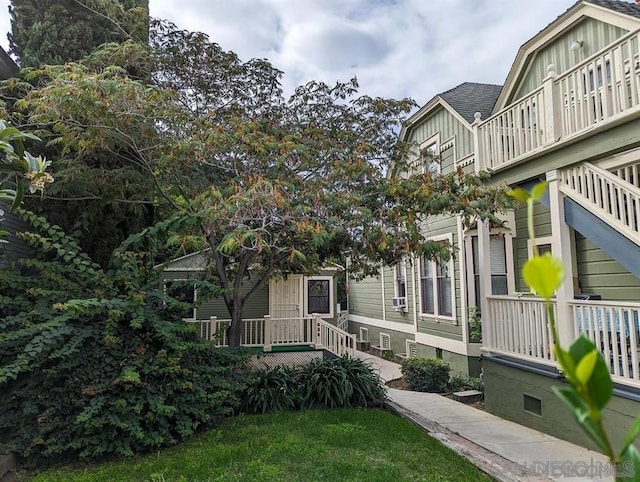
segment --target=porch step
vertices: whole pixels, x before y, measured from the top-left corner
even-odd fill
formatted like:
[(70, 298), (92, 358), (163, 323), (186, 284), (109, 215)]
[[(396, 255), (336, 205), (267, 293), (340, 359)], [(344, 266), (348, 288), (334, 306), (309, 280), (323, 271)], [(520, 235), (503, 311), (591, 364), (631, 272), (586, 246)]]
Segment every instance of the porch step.
[(476, 390), (467, 390), (465, 391), (455, 392), (452, 394), (452, 398), (457, 401), (464, 403), (472, 403), (481, 400), (483, 396), (483, 392)]

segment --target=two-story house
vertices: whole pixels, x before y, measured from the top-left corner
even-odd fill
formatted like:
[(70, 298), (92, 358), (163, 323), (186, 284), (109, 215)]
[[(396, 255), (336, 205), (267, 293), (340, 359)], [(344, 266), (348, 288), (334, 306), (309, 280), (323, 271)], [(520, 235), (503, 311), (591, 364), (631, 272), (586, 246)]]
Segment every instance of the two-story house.
[[(411, 118), (400, 135), (440, 154), (442, 173), (456, 165), (491, 173), (493, 182), (528, 188), (543, 180), (549, 181), (548, 195), (534, 207), (535, 239), (528, 239), (526, 206), (509, 213), (502, 230), (480, 222), (466, 230), (456, 218), (435, 218), (427, 227), (429, 236), (450, 240), (456, 257), (445, 266), (412, 259), (406, 265), (382, 268), (380, 277), (349, 284), (350, 331), (396, 352), (447, 359), (455, 370), (475, 374), (482, 368), (487, 410), (502, 417), (589, 447), (593, 447), (551, 388), (565, 383), (553, 355), (544, 301), (531, 294), (520, 273), (534, 246), (563, 260), (567, 277), (552, 302), (564, 347), (582, 333), (591, 338), (601, 350), (615, 383), (615, 395), (604, 416), (617, 445), (640, 410), (640, 133), (640, 4), (613, 0), (580, 0), (527, 42), (519, 50), (501, 90), (496, 87), (465, 84), (436, 97)], [(482, 325), (482, 344), (473, 343), (478, 330), (469, 328), (469, 322), (480, 316)], [(466, 99), (464, 108), (450, 98)], [(456, 96), (472, 86), (468, 96)], [(481, 363), (474, 357), (481, 353)]]
[[(474, 289), (476, 285), (473, 267), (474, 246), (477, 267), (477, 232), (466, 229), (459, 218), (444, 215), (430, 218), (422, 228), (426, 236), (432, 240), (448, 242), (455, 250), (454, 257), (436, 263), (426, 258), (410, 258), (395, 266), (381, 267), (379, 276), (349, 283), (349, 328), (362, 340), (398, 354), (438, 357), (448, 361), (458, 372), (479, 375), (480, 340), (469, 322), (475, 311), (468, 308), (479, 305)], [(474, 83), (464, 83), (452, 89), (435, 96), (407, 121), (400, 134), (401, 140), (413, 143), (422, 151), (431, 153), (424, 165), (417, 167), (427, 172), (451, 173), (459, 167), (469, 172), (474, 172), (474, 115), (478, 110), (486, 116), (491, 112), (500, 92), (500, 86)], [(504, 237), (495, 236), (496, 250), (501, 246), (501, 269), (495, 268), (501, 275), (505, 275)], [(505, 283), (501, 293), (507, 294)]]

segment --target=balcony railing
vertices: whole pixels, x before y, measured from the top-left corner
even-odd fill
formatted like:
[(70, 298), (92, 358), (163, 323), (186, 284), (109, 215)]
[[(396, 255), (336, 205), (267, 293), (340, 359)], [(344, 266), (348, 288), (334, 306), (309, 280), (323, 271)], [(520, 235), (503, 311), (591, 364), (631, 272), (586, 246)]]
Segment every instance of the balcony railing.
[(613, 122), (640, 109), (640, 30), (628, 34), (606, 48), (561, 75), (557, 75), (553, 64), (548, 67), (549, 74), (540, 87), (484, 121), (475, 119), (478, 162), (475, 167), (479, 170), (496, 170), (523, 159), (552, 144), (562, 142), (598, 126)]
[[(640, 302), (624, 302), (581, 300), (569, 300), (571, 320), (557, 320), (558, 326), (565, 323), (566, 332), (571, 333), (574, 339), (582, 333), (591, 339), (602, 354), (614, 381), (629, 385), (640, 386)], [(494, 296), (488, 297), (489, 316), (483, 315), (483, 351), (506, 355), (539, 363), (556, 366), (544, 300), (527, 295), (519, 297), (511, 296)]]
[[(275, 346), (298, 346), (309, 345), (319, 349), (323, 348), (339, 356), (346, 354), (353, 356), (355, 352), (355, 336), (340, 329), (317, 316), (282, 318), (273, 318), (266, 316), (262, 318), (250, 319), (243, 319), (243, 329), (241, 335), (241, 346), (250, 347), (263, 347), (267, 352)], [(214, 343), (217, 347), (228, 346), (227, 332), (231, 323), (231, 319), (219, 319), (212, 317), (208, 320), (202, 320), (186, 321), (198, 326), (201, 337)]]

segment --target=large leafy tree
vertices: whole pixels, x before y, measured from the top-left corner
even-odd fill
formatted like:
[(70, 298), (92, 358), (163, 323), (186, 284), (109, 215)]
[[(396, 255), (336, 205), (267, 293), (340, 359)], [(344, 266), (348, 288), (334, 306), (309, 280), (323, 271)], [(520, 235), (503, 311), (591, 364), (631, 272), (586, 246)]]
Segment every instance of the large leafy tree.
[(89, 54), (100, 45), (109, 42), (121, 42), (129, 39), (146, 40), (148, 29), (148, 0), (12, 0), (9, 10), (12, 18), (12, 31), (9, 35), (11, 53), (17, 56), (22, 67), (35, 67), (47, 64), (59, 64), (80, 59)]
[[(176, 220), (176, 240), (196, 237), (210, 247), (212, 270), (219, 283), (232, 321), (229, 336), (231, 344), (240, 344), (242, 312), (248, 299), (273, 276), (317, 271), (329, 259), (349, 257), (352, 271), (363, 275), (376, 272), (381, 263), (392, 264), (408, 253), (434, 255), (443, 249), (442, 245), (426, 240), (428, 215), (451, 213), (488, 218), (504, 204), (503, 191), (486, 187), (479, 178), (459, 172), (444, 177), (412, 172), (408, 157), (413, 147), (397, 141), (397, 130), (415, 103), (408, 99), (394, 100), (359, 95), (356, 80), (331, 86), (315, 81), (298, 88), (288, 100), (283, 99), (279, 82), (281, 73), (264, 60), (240, 61), (237, 56), (218, 47), (203, 34), (182, 31), (167, 23), (156, 24), (148, 57), (130, 45), (103, 50), (84, 64), (45, 68), (36, 74), (47, 81), (30, 91), (21, 106), (27, 108), (31, 125), (52, 126), (51, 138), (68, 152), (80, 154), (107, 148), (137, 167), (154, 183)], [(112, 60), (148, 67), (153, 86), (130, 77), (124, 68), (108, 67)]]
[[(44, 214), (78, 239), (83, 249), (104, 267), (108, 263), (111, 253), (130, 233), (139, 231), (156, 219), (156, 208), (152, 189), (146, 178), (135, 165), (123, 161), (119, 151), (95, 149), (67, 157), (63, 154), (64, 146), (48, 145), (33, 146), (34, 151), (51, 159), (63, 158), (54, 165), (53, 174), (60, 181), (45, 197), (26, 196), (29, 208)], [(99, 46), (108, 42), (116, 44), (128, 41), (141, 41), (146, 44), (148, 37), (148, 0), (79, 0), (49, 1), (13, 0), (11, 9), (12, 19), (11, 49), (18, 56), (23, 67), (39, 67), (45, 64), (55, 65), (78, 60), (92, 53)], [(15, 109), (14, 99), (21, 97), (26, 89), (43, 80), (23, 70), (21, 74), (28, 82), (9, 81), (2, 93), (11, 117), (18, 118), (23, 114)], [(130, 65), (129, 75), (139, 74), (135, 65)]]

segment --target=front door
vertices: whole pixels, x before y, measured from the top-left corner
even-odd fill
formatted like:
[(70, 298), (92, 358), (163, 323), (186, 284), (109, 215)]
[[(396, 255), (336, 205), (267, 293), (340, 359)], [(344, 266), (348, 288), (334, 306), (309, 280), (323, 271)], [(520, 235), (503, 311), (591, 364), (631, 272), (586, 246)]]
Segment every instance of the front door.
[(301, 318), (303, 309), (303, 279), (302, 275), (289, 275), (286, 279), (270, 280), (270, 316), (275, 319), (284, 318)]

